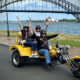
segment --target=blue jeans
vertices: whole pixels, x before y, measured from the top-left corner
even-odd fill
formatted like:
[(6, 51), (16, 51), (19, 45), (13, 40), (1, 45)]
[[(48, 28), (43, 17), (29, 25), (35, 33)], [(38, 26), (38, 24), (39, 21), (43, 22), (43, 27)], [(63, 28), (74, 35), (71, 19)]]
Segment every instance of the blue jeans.
[(48, 47), (50, 50), (50, 41), (48, 41)]
[(37, 52), (42, 56), (44, 56), (47, 64), (51, 62), (50, 59), (50, 57), (47, 49), (41, 49)]
[(37, 44), (32, 42), (26, 42), (25, 45), (31, 47), (31, 51), (34, 52), (32, 51), (36, 52), (37, 46)]

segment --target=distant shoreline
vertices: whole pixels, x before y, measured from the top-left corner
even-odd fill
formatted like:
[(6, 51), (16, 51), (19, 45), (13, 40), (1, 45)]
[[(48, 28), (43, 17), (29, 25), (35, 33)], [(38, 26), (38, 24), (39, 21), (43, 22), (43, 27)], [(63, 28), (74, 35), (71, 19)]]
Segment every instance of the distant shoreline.
[[(51, 22), (53, 21), (49, 22), (50, 23), (80, 23), (78, 22)], [(32, 23), (46, 23), (43, 21), (34, 21), (36, 22), (32, 21)], [(14, 23), (19, 21), (8, 21)], [(2, 23), (6, 22), (7, 24), (7, 21), (4, 21), (0, 22), (1, 23)], [(22, 21), (21, 22), (27, 23), (29, 22)]]
[[(76, 23), (76, 19), (61, 19), (57, 21), (60, 23)], [(38, 22), (46, 22), (43, 20), (32, 20), (32, 22), (35, 22), (33, 23)], [(29, 20), (21, 20), (21, 22), (29, 22)], [(9, 22), (17, 22), (19, 21), (9, 20)], [(53, 21), (49, 21), (49, 22), (56, 23), (58, 22)], [(4, 22), (8, 22), (4, 20), (5, 21), (0, 21), (0, 23)]]

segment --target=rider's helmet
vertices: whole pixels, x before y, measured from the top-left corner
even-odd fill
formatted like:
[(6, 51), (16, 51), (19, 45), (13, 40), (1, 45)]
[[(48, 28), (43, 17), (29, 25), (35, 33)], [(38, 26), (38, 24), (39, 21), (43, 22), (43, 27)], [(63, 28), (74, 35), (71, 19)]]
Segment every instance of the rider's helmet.
[(48, 32), (44, 29), (42, 29), (41, 32), (41, 34), (46, 34)]
[(37, 32), (37, 30), (38, 28), (40, 33), (41, 29), (40, 24), (39, 26), (38, 24), (35, 28)]
[[(46, 37), (46, 31), (45, 29), (42, 29), (40, 35), (42, 37)], [(44, 33), (45, 35), (43, 35)]]
[[(25, 30), (27, 33), (29, 30), (29, 26), (23, 26), (23, 30)], [(26, 27), (27, 29), (26, 31), (25, 29)]]

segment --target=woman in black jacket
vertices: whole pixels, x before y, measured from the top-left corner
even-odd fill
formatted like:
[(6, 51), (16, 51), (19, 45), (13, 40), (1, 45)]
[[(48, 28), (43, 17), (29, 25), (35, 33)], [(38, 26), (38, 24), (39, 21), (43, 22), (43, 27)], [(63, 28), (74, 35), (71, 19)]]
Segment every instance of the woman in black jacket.
[(52, 38), (57, 37), (61, 32), (60, 30), (57, 34), (49, 36), (46, 36), (46, 30), (45, 29), (41, 30), (41, 34), (40, 37), (37, 37), (35, 34), (35, 30), (33, 28), (33, 36), (37, 41), (37, 45), (38, 53), (43, 56), (45, 57), (46, 63), (50, 66), (52, 66), (52, 62), (50, 61), (50, 57), (48, 51), (49, 51), (48, 44), (48, 40)]

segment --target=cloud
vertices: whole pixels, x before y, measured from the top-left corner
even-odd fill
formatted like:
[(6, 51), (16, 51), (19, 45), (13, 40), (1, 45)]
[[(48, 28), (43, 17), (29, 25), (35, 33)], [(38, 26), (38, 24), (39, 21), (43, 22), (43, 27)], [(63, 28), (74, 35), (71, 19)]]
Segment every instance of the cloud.
[(63, 15), (58, 15), (61, 16)]

